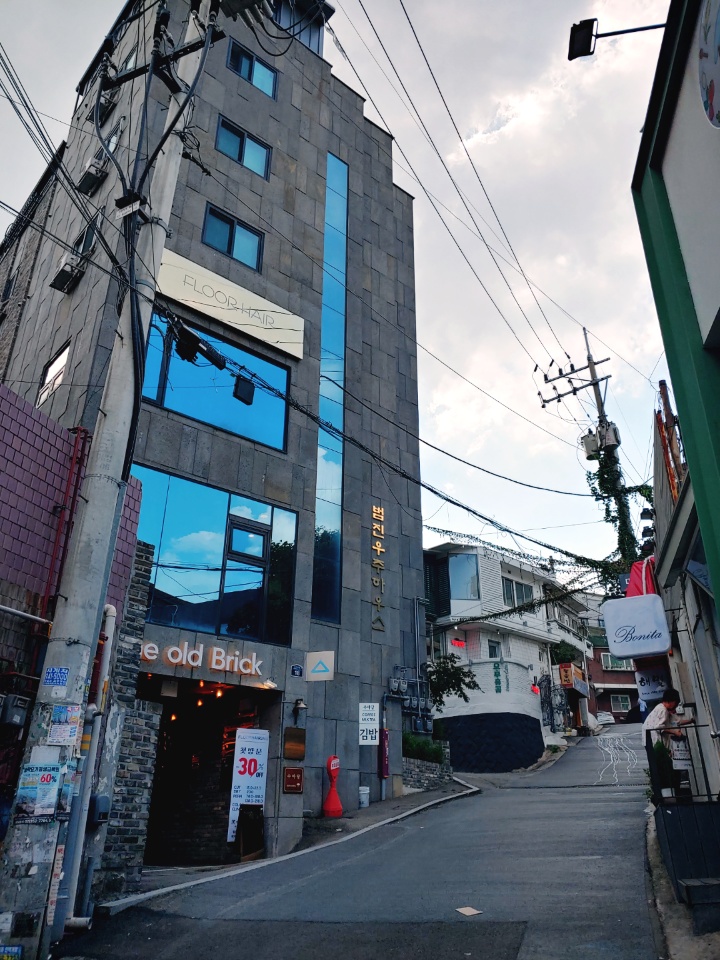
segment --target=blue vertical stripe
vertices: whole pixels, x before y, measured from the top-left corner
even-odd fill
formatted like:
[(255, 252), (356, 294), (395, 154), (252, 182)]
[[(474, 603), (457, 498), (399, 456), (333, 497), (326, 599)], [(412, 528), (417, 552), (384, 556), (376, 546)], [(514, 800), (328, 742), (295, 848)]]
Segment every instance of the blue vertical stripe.
[[(328, 154), (326, 187), (321, 330), (320, 395), (319, 416), (341, 432), (344, 428), (344, 393), (347, 255), (348, 166), (332, 154)], [(312, 616), (316, 619), (339, 623), (341, 615), (342, 555), (343, 441), (322, 428), (318, 432), (318, 452), (312, 602)]]

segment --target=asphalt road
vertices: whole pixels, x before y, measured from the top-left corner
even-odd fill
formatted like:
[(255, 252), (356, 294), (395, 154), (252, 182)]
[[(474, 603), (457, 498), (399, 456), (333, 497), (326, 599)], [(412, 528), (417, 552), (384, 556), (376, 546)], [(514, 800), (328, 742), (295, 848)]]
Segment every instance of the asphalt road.
[[(501, 785), (363, 834), (339, 845), (311, 850), (303, 856), (172, 894), (102, 921), (93, 931), (63, 945), (57, 956), (115, 960), (171, 960), (213, 956), (227, 960), (357, 960), (451, 960), (657, 960), (645, 880), (644, 857), (645, 789), (638, 728), (619, 727), (572, 746), (556, 764), (534, 773), (505, 776)], [(480, 913), (465, 917), (456, 910), (469, 906)]]

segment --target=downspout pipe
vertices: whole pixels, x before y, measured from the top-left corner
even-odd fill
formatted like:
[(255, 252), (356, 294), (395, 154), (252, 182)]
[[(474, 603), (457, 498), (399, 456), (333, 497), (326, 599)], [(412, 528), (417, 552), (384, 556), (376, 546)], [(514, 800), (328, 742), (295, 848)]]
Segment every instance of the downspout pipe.
[(78, 793), (74, 794), (68, 833), (64, 875), (59, 894), (55, 922), (53, 928), (53, 939), (59, 939), (65, 930), (76, 930), (82, 926), (87, 926), (89, 918), (77, 918), (74, 914), (87, 829), (87, 820), (91, 797), (102, 721), (106, 706), (109, 677), (117, 614), (116, 608), (108, 603), (104, 608), (103, 619), (103, 632), (106, 638), (101, 657), (98, 686), (98, 704), (88, 704), (85, 719), (86, 729), (90, 738), (87, 752), (81, 759), (83, 764)]

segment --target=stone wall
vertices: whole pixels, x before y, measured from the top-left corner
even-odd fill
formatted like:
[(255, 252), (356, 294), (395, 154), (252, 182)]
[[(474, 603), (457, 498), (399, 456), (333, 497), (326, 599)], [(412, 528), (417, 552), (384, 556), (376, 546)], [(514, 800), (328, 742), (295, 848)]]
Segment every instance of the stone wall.
[(111, 795), (110, 817), (106, 830), (99, 830), (89, 843), (88, 851), (101, 865), (95, 876), (93, 893), (96, 900), (132, 892), (138, 888), (142, 871), (162, 705), (138, 700), (135, 695), (139, 665), (140, 647), (144, 632), (148, 593), (153, 557), (153, 546), (138, 541), (124, 619), (118, 635), (111, 689), (111, 700), (98, 776), (98, 792)]
[(403, 757), (403, 786), (417, 789), (430, 790), (453, 781), (453, 771), (450, 761), (450, 749), (448, 743), (443, 743), (443, 760), (442, 764)]

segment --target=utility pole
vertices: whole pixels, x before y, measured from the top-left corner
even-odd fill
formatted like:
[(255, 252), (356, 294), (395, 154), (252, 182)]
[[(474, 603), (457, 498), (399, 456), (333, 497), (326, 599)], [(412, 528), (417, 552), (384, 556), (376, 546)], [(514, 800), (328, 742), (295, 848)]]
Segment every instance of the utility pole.
[[(596, 435), (590, 431), (583, 439), (587, 458), (599, 460), (600, 470), (606, 470), (610, 487), (603, 492), (615, 501), (618, 535), (618, 547), (622, 561), (629, 568), (637, 558), (637, 548), (633, 530), (618, 451), (621, 442), (618, 428), (608, 419), (600, 384), (610, 379), (610, 375), (599, 377), (597, 369), (598, 364), (608, 362), (609, 358), (596, 361), (591, 352), (587, 329), (583, 328), (587, 357), (587, 364), (577, 369), (571, 362), (568, 372), (559, 371), (558, 377), (550, 378), (545, 374), (545, 383), (552, 386), (555, 395), (546, 399), (538, 392), (543, 409), (551, 402), (559, 402), (565, 397), (571, 395), (575, 396), (584, 389), (592, 388), (598, 415), (598, 425)], [(554, 383), (563, 379), (567, 380), (571, 388), (560, 394)], [(587, 370), (590, 379), (576, 383), (579, 374)]]
[[(48, 743), (54, 708), (73, 708), (84, 716), (127, 481), (128, 457), (132, 450), (137, 411), (132, 385), (137, 385), (137, 339), (132, 332), (139, 319), (145, 341), (150, 326), (158, 274), (182, 158), (183, 142), (173, 131), (188, 105), (211, 45), (225, 35), (214, 26), (220, 7), (231, 17), (267, 16), (269, 7), (258, 0), (193, 0), (184, 44), (169, 57), (159, 58), (159, 37), (170, 19), (163, 2), (158, 6), (153, 51), (148, 64), (125, 74), (125, 80), (144, 73), (157, 64), (156, 76), (167, 84), (168, 60), (178, 64), (179, 83), (172, 89), (161, 149), (153, 160), (151, 201), (126, 190), (116, 206), (133, 218), (131, 260), (137, 260), (134, 287), (142, 294), (134, 299), (132, 288), (125, 293), (112, 354), (86, 468), (82, 494), (83, 505), (74, 525), (23, 761), (23, 772), (38, 766), (53, 770), (56, 780), (72, 776), (77, 760), (75, 745), (52, 745)], [(12, 915), (11, 931), (0, 934), (3, 943), (24, 947), (25, 960), (48, 957), (57, 886), (66, 856), (69, 862), (73, 853), (65, 848), (65, 826), (52, 817), (42, 822), (12, 823), (5, 842), (5, 854), (0, 870), (0, 913)], [(116, 281), (110, 281), (108, 298), (117, 296)], [(86, 824), (82, 823), (76, 842), (82, 844)], [(147, 168), (139, 177), (141, 187), (151, 171)], [(107, 84), (121, 84), (123, 76)], [(84, 776), (92, 777), (93, 771), (86, 768)], [(67, 904), (70, 917), (75, 905)]]

